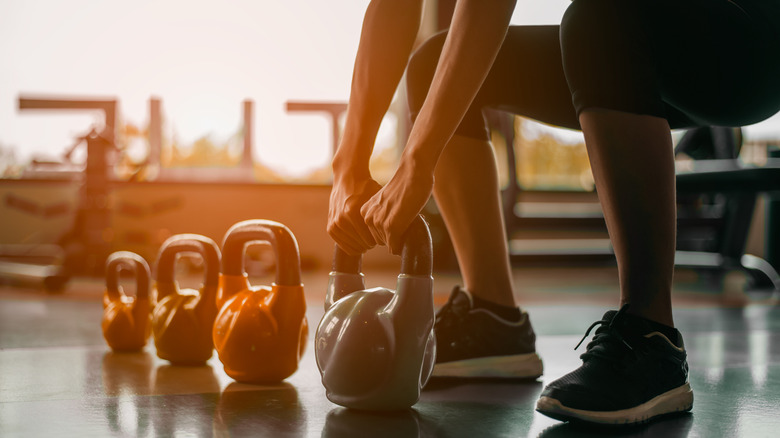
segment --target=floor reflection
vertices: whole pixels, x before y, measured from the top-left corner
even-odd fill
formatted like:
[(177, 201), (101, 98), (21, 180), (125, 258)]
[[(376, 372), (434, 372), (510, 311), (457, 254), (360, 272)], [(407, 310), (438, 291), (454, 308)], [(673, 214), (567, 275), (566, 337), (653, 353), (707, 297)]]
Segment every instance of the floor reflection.
[[(169, 396), (159, 395), (151, 398), (152, 419), (156, 436), (163, 437), (183, 436), (194, 437), (210, 437), (217, 404), (219, 398), (220, 386), (213, 369), (210, 365), (198, 366), (180, 366), (167, 364), (160, 366), (156, 369), (154, 381), (154, 394), (176, 394)], [(196, 393), (186, 394), (188, 389)]]
[(303, 435), (307, 426), (306, 412), (300, 400), (296, 388), (292, 384), (285, 382), (272, 386), (263, 386), (251, 385), (234, 382), (226, 387), (220, 398), (214, 420), (214, 431), (216, 436), (224, 437), (235, 436), (282, 437), (298, 437)]
[(213, 423), (220, 392), (220, 385), (213, 368), (209, 365), (191, 367), (170, 365), (166, 363), (155, 366), (156, 359), (149, 352), (131, 353), (106, 352), (103, 357), (101, 369), (103, 387), (105, 395), (104, 409), (108, 428), (114, 435), (146, 437), (152, 429), (155, 436), (179, 436), (206, 437), (212, 435)]
[(106, 395), (105, 410), (107, 424), (111, 432), (116, 435), (142, 437), (147, 436), (151, 420), (150, 417), (149, 400), (143, 397), (137, 397), (138, 394), (149, 394), (152, 389), (152, 375), (154, 368), (152, 355), (147, 352), (133, 353), (117, 353), (109, 351), (103, 357), (101, 369), (102, 373), (102, 383)]
[(110, 397), (125, 394), (149, 394), (152, 389), (152, 376), (154, 369), (154, 361), (152, 356), (149, 352), (127, 353), (120, 353), (109, 351), (103, 355), (101, 371), (103, 387), (106, 395)]
[(416, 438), (421, 436), (420, 423), (420, 416), (416, 410), (410, 409), (400, 411), (380, 412), (361, 411), (347, 408), (335, 408), (328, 413), (322, 434), (322, 438), (363, 438), (367, 437), (378, 438)]
[(209, 364), (197, 366), (182, 366), (169, 364), (165, 364), (157, 367), (155, 371), (154, 384), (154, 394), (161, 394), (211, 393), (219, 393), (221, 388), (214, 369)]
[(528, 436), (533, 420), (535, 403), (543, 387), (541, 381), (531, 380), (464, 379), (434, 379), (426, 386), (421, 402), (414, 407), (420, 412), (423, 436), (439, 437), (514, 436), (521, 437)]
[[(591, 427), (568, 423), (560, 423), (546, 429), (539, 434), (538, 438), (557, 438), (570, 437), (593, 438), (611, 437), (640, 438), (654, 438), (658, 437), (669, 438), (688, 438), (695, 417), (689, 413), (682, 413), (659, 419), (648, 424), (630, 427)], [(721, 435), (708, 435), (712, 437)]]

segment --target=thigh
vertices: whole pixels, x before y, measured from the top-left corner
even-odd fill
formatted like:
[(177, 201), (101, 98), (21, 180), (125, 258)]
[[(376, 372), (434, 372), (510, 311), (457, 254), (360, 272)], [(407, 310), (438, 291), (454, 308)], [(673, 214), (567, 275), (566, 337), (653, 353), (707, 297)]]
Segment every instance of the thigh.
[(780, 109), (780, 90), (777, 37), (760, 13), (735, 3), (761, 2), (761, 0), (575, 0), (565, 14), (562, 29), (564, 67), (578, 112), (588, 107), (598, 107), (667, 118), (672, 127), (686, 127), (700, 125), (725, 125), (738, 126), (756, 122), (772, 115)]
[(475, 106), (496, 108), (554, 125), (579, 130), (579, 125), (564, 72), (561, 58), (560, 27), (556, 26), (513, 26), (509, 28), (507, 36), (492, 68), (475, 100)]
[[(698, 124), (711, 125), (742, 126), (760, 121), (780, 111), (780, 58), (775, 39), (766, 22), (755, 12), (727, 0), (654, 0), (650, 2), (646, 0), (645, 5), (655, 43), (655, 50), (658, 55), (659, 86), (662, 98), (672, 114), (676, 110)], [(667, 25), (662, 24), (665, 18)]]
[[(511, 26), (493, 65), (458, 129), (458, 134), (474, 137), (487, 137), (482, 110), (486, 108), (494, 108), (520, 115), (558, 126), (579, 129), (579, 124), (572, 104), (561, 61), (559, 35), (559, 26)], [(407, 71), (407, 88), (410, 111), (414, 118), (421, 107), (431, 83), (447, 33), (441, 33), (428, 40), (413, 56)]]

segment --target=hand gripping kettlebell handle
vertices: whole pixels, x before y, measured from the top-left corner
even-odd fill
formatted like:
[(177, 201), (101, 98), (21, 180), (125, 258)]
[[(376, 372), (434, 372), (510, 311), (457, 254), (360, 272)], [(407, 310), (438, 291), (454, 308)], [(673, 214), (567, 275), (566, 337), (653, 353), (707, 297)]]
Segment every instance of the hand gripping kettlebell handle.
[(129, 270), (135, 274), (136, 294), (136, 299), (146, 299), (149, 297), (150, 285), (150, 269), (146, 261), (138, 254), (128, 251), (118, 251), (111, 254), (106, 261), (106, 278), (107, 292), (112, 300), (118, 299), (119, 289), (119, 278), (122, 270)]
[[(418, 215), (412, 222), (405, 233), (401, 259), (401, 275), (431, 275), (433, 258), (432, 241), (428, 225), (422, 216)], [(333, 261), (333, 271), (341, 273), (360, 274), (362, 269), (362, 255), (352, 256), (343, 251), (339, 246), (335, 245)]]
[(243, 259), (246, 245), (252, 242), (265, 242), (270, 244), (274, 250), (276, 261), (276, 273), (275, 284), (282, 286), (301, 286), (300, 267), (300, 256), (297, 242), (291, 231), (284, 225), (274, 221), (259, 219), (241, 221), (232, 226), (226, 234), (223, 244), (222, 273), (226, 275), (237, 276), (245, 275)]

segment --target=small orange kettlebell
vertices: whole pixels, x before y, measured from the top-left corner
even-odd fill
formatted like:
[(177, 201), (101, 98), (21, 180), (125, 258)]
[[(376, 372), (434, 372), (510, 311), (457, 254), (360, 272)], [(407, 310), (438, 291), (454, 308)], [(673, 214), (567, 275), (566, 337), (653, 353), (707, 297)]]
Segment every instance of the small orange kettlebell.
[[(268, 383), (282, 381), (294, 373), (303, 354), (308, 336), (304, 291), (300, 276), (300, 259), (298, 245), (291, 231), (282, 224), (267, 220), (248, 220), (236, 224), (228, 230), (224, 239), (220, 294), (217, 301), (220, 309), (213, 327), (213, 341), (226, 373), (235, 380), (247, 383)], [(276, 278), (272, 286), (251, 287), (244, 269), (243, 258), (246, 247), (250, 242), (262, 242), (271, 244), (276, 256)]]
[[(106, 288), (103, 299), (104, 311), (101, 325), (104, 338), (110, 347), (116, 351), (138, 351), (144, 347), (150, 335), (151, 326), (150, 321), (150, 269), (145, 260), (137, 254), (126, 251), (119, 251), (111, 254), (106, 263)], [(127, 297), (119, 284), (119, 277), (122, 270), (133, 272), (136, 278), (136, 297)]]
[[(152, 329), (158, 356), (178, 365), (197, 365), (205, 363), (212, 355), (213, 345), (211, 335), (212, 326), (217, 312), (216, 305), (216, 298), (219, 281), (220, 249), (211, 238), (195, 234), (179, 234), (168, 238), (161, 247), (157, 261), (155, 283), (157, 304), (154, 309), (152, 319)], [(199, 291), (188, 289), (181, 290), (175, 280), (175, 263), (180, 253), (198, 253), (203, 260), (205, 267), (204, 280)]]

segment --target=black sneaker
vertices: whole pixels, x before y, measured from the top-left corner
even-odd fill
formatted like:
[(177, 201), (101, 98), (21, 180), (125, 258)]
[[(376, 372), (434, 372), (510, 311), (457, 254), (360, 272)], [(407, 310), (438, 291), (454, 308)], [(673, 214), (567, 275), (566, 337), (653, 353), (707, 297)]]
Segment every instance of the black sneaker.
[(619, 311), (609, 311), (589, 328), (582, 340), (587, 337), (593, 327), (600, 325), (582, 357), (583, 366), (547, 385), (537, 403), (536, 411), (558, 420), (604, 424), (633, 424), (642, 423), (662, 415), (692, 410), (693, 394), (688, 381), (688, 367), (682, 337), (675, 329), (677, 339), (671, 340), (659, 332), (652, 329), (646, 320), (625, 313), (626, 305)]
[(535, 335), (527, 314), (523, 311), (518, 322), (507, 321), (484, 309), (474, 307), (471, 295), (456, 285), (447, 303), (436, 314), (434, 328), (437, 344), (437, 353), (433, 376), (438, 377), (491, 377), (514, 378), (535, 378), (541, 376), (543, 371), (542, 362), (535, 350)]

